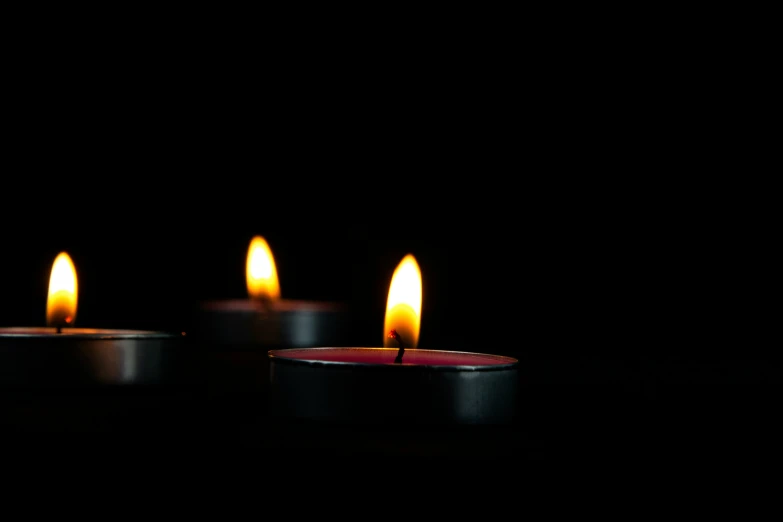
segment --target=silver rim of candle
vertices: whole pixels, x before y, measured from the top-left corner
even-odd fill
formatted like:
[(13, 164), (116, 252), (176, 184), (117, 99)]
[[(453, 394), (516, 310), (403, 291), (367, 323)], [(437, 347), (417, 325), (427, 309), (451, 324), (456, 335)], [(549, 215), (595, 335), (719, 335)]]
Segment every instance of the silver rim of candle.
[(408, 364), (395, 364), (392, 357), (388, 363), (331, 361), (285, 357), (287, 352), (295, 352), (311, 351), (315, 354), (320, 350), (332, 350), (337, 349), (343, 351), (358, 350), (387, 351), (391, 353), (397, 353), (397, 348), (323, 347), (325, 348), (306, 348), (276, 349), (268, 351), (268, 358), (273, 361), (288, 364), (315, 366), (330, 366), (343, 367), (348, 366), (371, 367), (380, 369), (395, 368), (409, 371), (413, 370), (436, 369), (440, 371), (503, 371), (517, 368), (520, 362), (516, 359), (506, 356), (458, 351), (415, 349), (433, 353), (475, 356), (485, 358), (497, 359), (500, 363), (489, 365), (472, 365), (466, 364), (462, 365), (448, 364), (441, 365), (414, 363)]

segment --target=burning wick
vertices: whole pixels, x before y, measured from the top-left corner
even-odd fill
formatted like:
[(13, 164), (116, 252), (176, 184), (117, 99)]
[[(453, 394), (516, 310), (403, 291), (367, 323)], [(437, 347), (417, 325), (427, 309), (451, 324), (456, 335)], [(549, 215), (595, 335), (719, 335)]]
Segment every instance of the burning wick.
[(403, 342), (401, 337), (395, 329), (392, 329), (389, 334), (389, 338), (393, 338), (397, 341), (399, 345), (399, 349), (396, 357), (394, 363), (402, 363), (402, 359), (404, 352), (404, 347)]
[[(62, 327), (64, 327), (60, 324), (59, 323), (56, 327), (56, 332), (57, 334), (61, 334), (62, 332)], [(65, 317), (64, 321), (69, 324), (72, 320), (72, 318), (69, 314), (69, 316)]]
[(257, 310), (263, 313), (267, 313), (272, 310), (273, 304), (273, 299), (266, 295), (262, 295), (251, 298), (251, 301), (255, 303)]

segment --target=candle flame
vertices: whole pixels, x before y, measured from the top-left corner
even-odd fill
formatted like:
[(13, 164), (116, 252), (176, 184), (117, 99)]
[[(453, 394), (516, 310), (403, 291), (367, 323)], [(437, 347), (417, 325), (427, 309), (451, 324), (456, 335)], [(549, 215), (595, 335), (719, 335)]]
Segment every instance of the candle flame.
[(248, 293), (250, 298), (276, 300), (280, 298), (280, 291), (276, 267), (273, 255), (265, 239), (260, 236), (254, 236), (250, 243), (247, 256), (246, 269), (246, 276)]
[(394, 329), (401, 339), (406, 349), (417, 347), (420, 329), (422, 301), (422, 279), (418, 263), (413, 255), (409, 254), (404, 257), (395, 270), (391, 281), (387, 303), (384, 327), (384, 347), (396, 347), (400, 345), (394, 337), (388, 334)]
[(61, 252), (56, 257), (53, 264), (50, 277), (47, 304), (47, 325), (55, 327), (73, 326), (75, 322), (77, 307), (78, 287), (75, 267), (69, 255), (65, 252)]

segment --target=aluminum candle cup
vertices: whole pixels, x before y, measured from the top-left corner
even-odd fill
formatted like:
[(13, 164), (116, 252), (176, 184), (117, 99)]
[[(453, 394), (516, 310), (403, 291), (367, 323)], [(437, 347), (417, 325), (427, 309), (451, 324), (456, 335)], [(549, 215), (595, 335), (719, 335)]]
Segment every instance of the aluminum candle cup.
[(271, 348), (324, 346), (339, 344), (346, 329), (345, 313), (343, 307), (336, 303), (289, 300), (280, 300), (267, 302), (249, 299), (232, 299), (234, 300), (211, 301), (202, 303), (196, 314), (194, 326), (194, 335), (209, 347), (217, 350), (241, 347), (249, 348), (258, 347), (264, 351)]
[(269, 368), (268, 350), (276, 348), (310, 347), (328, 345), (341, 345), (346, 326), (344, 310), (338, 304), (285, 300), (280, 300), (268, 303), (247, 299), (203, 302), (196, 314), (191, 337), (198, 343), (203, 371), (204, 383), (211, 395), (232, 397), (232, 406), (238, 404), (239, 397), (259, 396), (264, 402), (268, 390)]
[(273, 414), (285, 418), (360, 424), (511, 424), (517, 416), (518, 360), (510, 357), (476, 353), (418, 349), (405, 350), (402, 363), (394, 363), (398, 350), (389, 348), (324, 347), (320, 348), (270, 350), (270, 400)]
[(63, 328), (59, 334), (56, 328), (36, 327), (17, 327), (13, 328), (0, 328), (0, 386), (6, 388), (45, 388), (111, 386), (139, 386), (162, 385), (175, 380), (179, 375), (179, 365), (185, 340), (183, 335), (149, 331), (76, 328)]

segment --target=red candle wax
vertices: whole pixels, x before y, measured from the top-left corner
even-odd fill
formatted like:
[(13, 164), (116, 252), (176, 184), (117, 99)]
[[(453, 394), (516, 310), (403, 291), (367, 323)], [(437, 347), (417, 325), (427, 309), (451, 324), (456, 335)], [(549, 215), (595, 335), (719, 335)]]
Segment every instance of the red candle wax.
[[(395, 358), (399, 350), (391, 348), (330, 347), (326, 348), (275, 350), (270, 353), (270, 357), (279, 357), (314, 362), (339, 363), (374, 364), (395, 364)], [(510, 365), (516, 363), (516, 359), (504, 356), (465, 352), (421, 349), (405, 349), (402, 361), (402, 365), (439, 366), (468, 367)]]

